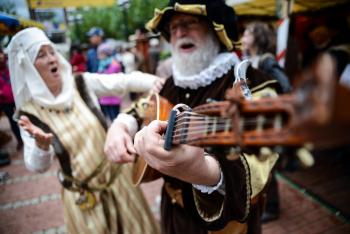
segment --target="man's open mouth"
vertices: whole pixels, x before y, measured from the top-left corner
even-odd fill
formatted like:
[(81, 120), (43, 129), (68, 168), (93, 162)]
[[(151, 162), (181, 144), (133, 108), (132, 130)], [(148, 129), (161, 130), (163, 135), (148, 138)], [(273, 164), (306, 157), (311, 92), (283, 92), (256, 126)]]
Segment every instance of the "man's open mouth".
[(182, 49), (187, 49), (185, 50), (193, 48), (195, 45), (192, 43), (184, 43), (179, 47)]

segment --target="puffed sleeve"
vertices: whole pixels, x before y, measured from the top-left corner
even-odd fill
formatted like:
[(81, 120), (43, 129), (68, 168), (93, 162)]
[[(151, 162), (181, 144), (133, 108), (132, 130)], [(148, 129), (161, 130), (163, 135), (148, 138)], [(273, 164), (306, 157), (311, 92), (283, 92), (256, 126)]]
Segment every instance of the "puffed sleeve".
[(216, 191), (210, 194), (201, 192), (191, 186), (186, 186), (183, 194), (185, 209), (189, 210), (192, 215), (197, 221), (211, 230), (218, 230), (223, 228), (232, 220), (240, 222), (245, 222), (248, 217), (252, 200), (260, 193), (266, 184), (271, 170), (278, 158), (278, 154), (271, 154), (263, 160), (260, 159), (254, 155), (242, 154), (237, 156), (237, 158), (233, 160), (226, 157), (217, 157), (218, 160), (222, 169), (225, 183), (225, 193), (223, 194)]

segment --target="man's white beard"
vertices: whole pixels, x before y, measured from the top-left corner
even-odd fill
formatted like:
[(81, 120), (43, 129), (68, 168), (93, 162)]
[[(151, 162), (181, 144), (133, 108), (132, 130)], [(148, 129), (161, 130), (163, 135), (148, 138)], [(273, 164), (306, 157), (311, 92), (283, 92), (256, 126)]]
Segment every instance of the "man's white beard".
[(179, 39), (176, 44), (172, 49), (173, 64), (179, 73), (184, 76), (189, 76), (194, 75), (200, 73), (203, 69), (207, 68), (214, 59), (219, 52), (220, 48), (220, 45), (213, 33), (209, 33), (200, 45), (195, 45), (198, 46), (196, 50), (190, 54), (186, 53), (180, 53), (178, 44), (185, 42), (189, 42), (194, 44), (193, 40), (187, 37)]

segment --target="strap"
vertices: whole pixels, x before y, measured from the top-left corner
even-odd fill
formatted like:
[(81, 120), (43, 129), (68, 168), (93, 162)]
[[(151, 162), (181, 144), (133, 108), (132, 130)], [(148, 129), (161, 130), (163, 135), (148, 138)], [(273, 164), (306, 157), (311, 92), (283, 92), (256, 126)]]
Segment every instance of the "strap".
[(83, 77), (80, 73), (79, 75), (76, 75), (75, 78), (77, 89), (81, 97), (86, 104), (90, 110), (97, 118), (105, 130), (109, 129), (108, 128), (108, 126), (102, 113), (95, 105), (92, 100), (90, 96), (86, 85)]
[[(63, 171), (59, 170), (58, 169), (58, 174), (59, 182), (64, 186), (64, 181), (68, 181), (73, 185), (69, 187), (64, 187), (67, 189), (71, 191), (80, 192), (83, 190), (86, 190), (90, 192), (98, 191), (102, 191), (109, 187), (114, 181), (115, 179), (119, 174), (121, 170), (122, 165), (117, 165), (113, 164), (112, 166), (112, 170), (109, 181), (106, 183), (102, 185), (96, 186), (89, 186), (87, 181), (86, 183), (86, 179), (82, 181), (79, 180), (72, 176), (70, 176), (66, 175)], [(97, 169), (91, 174), (93, 174), (97, 175), (98, 173), (98, 168), (100, 168), (100, 165), (106, 161), (104, 159)], [(90, 178), (90, 179), (95, 177), (94, 176)]]

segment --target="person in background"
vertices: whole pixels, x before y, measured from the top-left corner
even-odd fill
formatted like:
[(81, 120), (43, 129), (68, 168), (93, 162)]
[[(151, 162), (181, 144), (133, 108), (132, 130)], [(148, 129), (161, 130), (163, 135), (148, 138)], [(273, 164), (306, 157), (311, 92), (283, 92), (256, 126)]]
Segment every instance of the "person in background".
[[(97, 50), (99, 61), (99, 66), (97, 72), (104, 74), (110, 74), (122, 72), (122, 68), (120, 63), (116, 59), (114, 55), (114, 50), (110, 43), (104, 42), (98, 46)], [(104, 96), (98, 99), (102, 110), (107, 119), (111, 122), (116, 118), (119, 112), (120, 106), (122, 101), (120, 97), (116, 96)]]
[(151, 89), (157, 77), (151, 75), (138, 72), (128, 75), (122, 73), (114, 74), (107, 74), (85, 73), (73, 77), (70, 64), (56, 50), (54, 45), (39, 28), (27, 28), (17, 33), (12, 39), (8, 47), (9, 55), (9, 67), (17, 112), (18, 123), (21, 129), (21, 134), (24, 144), (24, 159), (26, 167), (30, 170), (37, 172), (46, 172), (52, 163), (54, 155), (58, 158), (60, 165), (58, 173), (58, 179), (62, 186), (61, 200), (63, 204), (67, 233), (97, 233), (101, 234), (110, 233), (140, 234), (147, 233), (157, 233), (158, 229), (154, 221), (153, 217), (140, 189), (133, 186), (130, 179), (131, 169), (129, 165), (115, 165), (108, 161), (103, 151), (107, 125), (98, 107), (97, 97), (104, 95), (126, 95), (129, 91), (140, 92), (145, 92)]
[(132, 51), (131, 44), (127, 43), (129, 44), (124, 45), (123, 49), (122, 47), (121, 60), (124, 66), (125, 71), (124, 72), (128, 74), (129, 73), (136, 70), (137, 63), (136, 61), (136, 57), (134, 53)]
[(98, 69), (99, 65), (99, 61), (97, 52), (97, 48), (103, 41), (104, 32), (101, 28), (97, 27), (92, 27), (87, 33), (86, 35), (89, 37), (90, 44), (90, 48), (87, 52), (87, 71), (92, 73), (96, 73)]
[(289, 79), (286, 75), (284, 71), (277, 62), (275, 58), (275, 49), (276, 35), (274, 31), (271, 26), (266, 23), (256, 21), (251, 23), (247, 25), (241, 40), (242, 44), (242, 48), (243, 58), (251, 61), (253, 67), (258, 69), (268, 74), (277, 80), (280, 84), (282, 88), (279, 93), (285, 93), (291, 91), (291, 87)]
[[(0, 130), (0, 167), (3, 166), (9, 165), (11, 162), (11, 156), (9, 152), (5, 149), (5, 145), (9, 142), (11, 141), (12, 137), (6, 132), (2, 130)], [(1, 172), (0, 170), (0, 174), (3, 174), (4, 178), (5, 176), (5, 172)], [(0, 118), (1, 116), (2, 112), (1, 114), (0, 112)], [(0, 181), (1, 183), (1, 179), (0, 177)]]
[(83, 50), (87, 47), (84, 45), (74, 44), (71, 46), (70, 55), (70, 64), (72, 65), (72, 69), (74, 73), (77, 72), (86, 72), (87, 70), (87, 60)]
[(15, 110), (15, 104), (11, 86), (10, 76), (8, 68), (7, 57), (2, 48), (0, 48), (0, 112), (4, 112), (6, 115), (10, 124), (11, 128), (12, 131), (16, 138), (17, 142), (17, 150), (21, 150), (23, 145), (22, 139), (21, 138), (19, 129), (16, 123), (13, 119), (13, 117)]
[(150, 73), (155, 74), (158, 64), (160, 57), (160, 42), (158, 38), (151, 38), (149, 41), (149, 51), (150, 69)]
[[(242, 48), (243, 58), (249, 59), (254, 67), (265, 73), (266, 73), (278, 80), (282, 88), (278, 93), (286, 93), (291, 91), (291, 86), (288, 78), (283, 69), (277, 62), (275, 58), (275, 34), (271, 26), (270, 27), (267, 23), (255, 21), (247, 25), (241, 40), (242, 44)], [(280, 207), (278, 185), (275, 173), (276, 171), (277, 164), (273, 169), (269, 183), (266, 190), (266, 206), (261, 218), (263, 223), (278, 219)]]
[[(169, 152), (163, 148), (164, 142), (162, 135), (167, 127), (167, 121), (153, 121), (138, 132), (137, 124), (142, 117), (136, 114), (128, 115), (123, 113), (119, 115), (108, 130), (105, 151), (109, 159), (117, 163), (133, 162), (136, 154), (143, 156), (148, 165), (162, 173), (165, 182), (162, 190), (161, 211), (161, 225), (162, 233), (172, 234), (179, 233), (198, 234), (209, 233), (213, 230), (220, 230), (220, 233), (261, 233), (260, 219), (262, 191), (268, 179), (270, 170), (279, 156), (272, 153), (264, 160), (258, 160), (256, 155), (245, 152), (236, 154), (236, 160), (231, 160), (227, 155), (227, 148), (223, 146), (211, 149), (192, 146), (185, 144), (174, 146)], [(174, 105), (179, 104), (185, 104), (192, 108), (212, 100), (219, 101), (224, 100), (226, 91), (231, 88), (235, 80), (234, 67), (241, 62), (235, 52), (231, 52), (234, 48), (234, 41), (238, 40), (237, 26), (237, 19), (233, 8), (226, 5), (223, 0), (170, 0), (167, 7), (162, 10), (156, 10), (154, 17), (147, 23), (146, 27), (156, 33), (160, 32), (172, 45), (172, 76), (167, 79), (159, 94)], [(253, 98), (258, 98), (264, 92), (265, 88), (275, 95), (272, 84), (279, 85), (277, 81), (253, 68), (249, 67), (246, 74), (251, 80), (249, 88), (253, 91)], [(191, 132), (185, 128), (183, 132)]]

